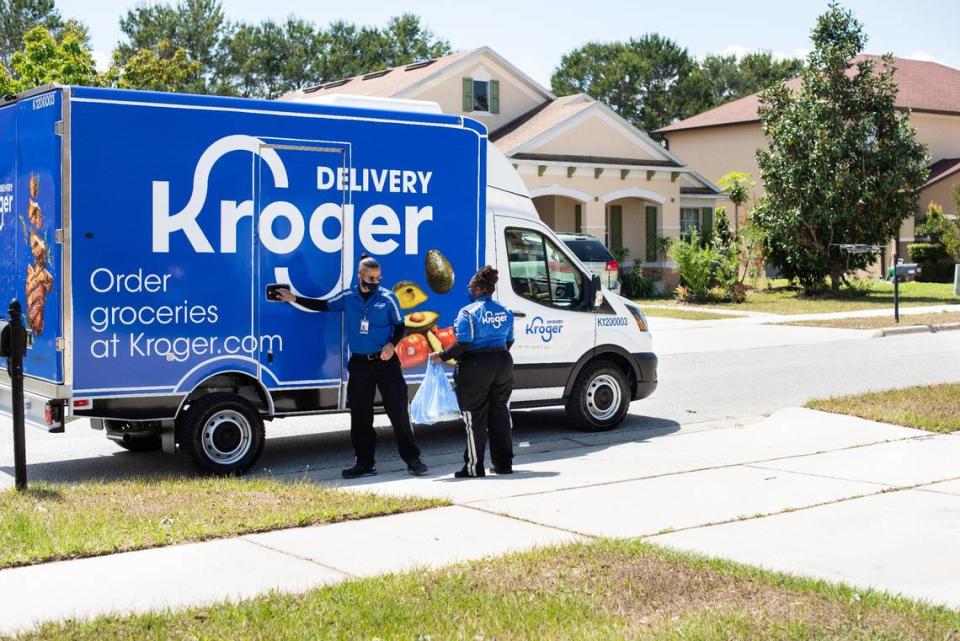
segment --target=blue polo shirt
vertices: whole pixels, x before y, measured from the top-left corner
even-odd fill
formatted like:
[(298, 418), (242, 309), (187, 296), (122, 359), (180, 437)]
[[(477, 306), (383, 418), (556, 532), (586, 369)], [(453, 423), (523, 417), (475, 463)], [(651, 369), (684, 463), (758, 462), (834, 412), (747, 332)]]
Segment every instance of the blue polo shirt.
[[(356, 354), (368, 354), (379, 353), (392, 337), (395, 326), (404, 324), (397, 297), (389, 290), (381, 286), (364, 301), (358, 285), (342, 291), (327, 301), (329, 311), (344, 313), (344, 325), (350, 352)], [(369, 324), (367, 334), (361, 334), (361, 321), (366, 318)]]
[(513, 329), (513, 313), (509, 310), (492, 300), (490, 296), (482, 296), (460, 310), (454, 326), (456, 338), (461, 343), (469, 343), (468, 352), (482, 349), (505, 348), (507, 343), (514, 340)]

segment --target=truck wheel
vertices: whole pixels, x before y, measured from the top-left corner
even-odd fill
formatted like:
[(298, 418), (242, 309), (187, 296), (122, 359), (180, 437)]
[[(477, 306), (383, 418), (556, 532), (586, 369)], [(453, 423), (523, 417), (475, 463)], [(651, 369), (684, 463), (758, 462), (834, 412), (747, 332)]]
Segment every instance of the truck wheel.
[(133, 424), (126, 421), (105, 419), (104, 428), (107, 438), (123, 448), (131, 452), (148, 452), (160, 450), (162, 445), (159, 429), (142, 429), (139, 424)]
[(576, 428), (585, 431), (602, 431), (612, 429), (622, 421), (628, 410), (630, 401), (630, 393), (626, 377), (621, 369), (609, 361), (599, 360), (587, 364), (580, 372), (572, 389), (566, 407), (568, 416)]
[(242, 474), (251, 468), (259, 457), (264, 445), (264, 428), (263, 423), (255, 407), (244, 398), (230, 394), (213, 393), (192, 402), (186, 413), (178, 423), (178, 442), (183, 449), (188, 452), (201, 473), (223, 476)]

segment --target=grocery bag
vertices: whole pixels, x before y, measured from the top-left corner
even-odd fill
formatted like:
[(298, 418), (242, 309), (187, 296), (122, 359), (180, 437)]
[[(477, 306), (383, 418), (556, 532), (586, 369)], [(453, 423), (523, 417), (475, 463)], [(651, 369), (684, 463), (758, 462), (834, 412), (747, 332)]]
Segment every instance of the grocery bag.
[(425, 376), (411, 403), (410, 412), (411, 421), (415, 424), (428, 425), (444, 421), (456, 420), (460, 418), (460, 410), (456, 396), (446, 375), (443, 365), (430, 360), (427, 365)]

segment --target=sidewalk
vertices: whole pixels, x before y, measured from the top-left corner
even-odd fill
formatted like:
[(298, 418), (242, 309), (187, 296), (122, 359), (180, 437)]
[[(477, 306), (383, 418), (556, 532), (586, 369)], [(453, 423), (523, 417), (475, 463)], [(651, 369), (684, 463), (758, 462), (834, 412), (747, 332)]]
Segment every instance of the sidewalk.
[[(854, 311), (788, 315), (751, 312), (741, 312), (738, 318), (696, 321), (654, 316), (648, 317), (654, 339), (654, 350), (661, 355), (710, 352), (767, 347), (813, 344), (875, 338), (879, 334), (877, 329), (861, 330), (789, 325), (783, 324), (801, 321), (890, 316), (890, 325), (894, 325), (891, 308)], [(960, 305), (935, 305), (901, 308), (901, 315), (906, 316), (923, 313), (960, 312)], [(644, 305), (643, 309), (655, 309), (653, 305)], [(691, 305), (690, 310), (703, 309)]]
[(614, 434), (582, 434), (583, 447), (521, 454), (513, 476), (461, 481), (450, 478), (460, 464), (455, 456), (434, 463), (435, 474), (421, 479), (396, 472), (343, 484), (348, 487), (386, 493), (449, 497), (456, 505), (429, 511), (0, 571), (0, 634), (11, 634), (45, 621), (115, 612), (139, 612), (248, 597), (272, 590), (299, 591), (356, 577), (444, 564), (592, 537), (643, 537), (665, 545), (726, 557), (768, 568), (883, 589), (960, 608), (960, 557), (955, 553), (960, 528), (960, 435), (938, 435), (795, 407), (766, 418), (727, 423), (722, 426), (688, 425), (669, 435), (654, 431), (624, 444)]

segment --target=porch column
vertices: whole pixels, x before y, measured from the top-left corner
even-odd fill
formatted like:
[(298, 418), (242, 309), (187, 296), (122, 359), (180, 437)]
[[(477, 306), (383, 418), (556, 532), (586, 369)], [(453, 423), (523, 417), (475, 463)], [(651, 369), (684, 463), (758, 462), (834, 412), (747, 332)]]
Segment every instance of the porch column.
[(582, 232), (593, 235), (604, 242), (606, 231), (606, 210), (604, 202), (594, 199), (583, 203), (583, 221)]

